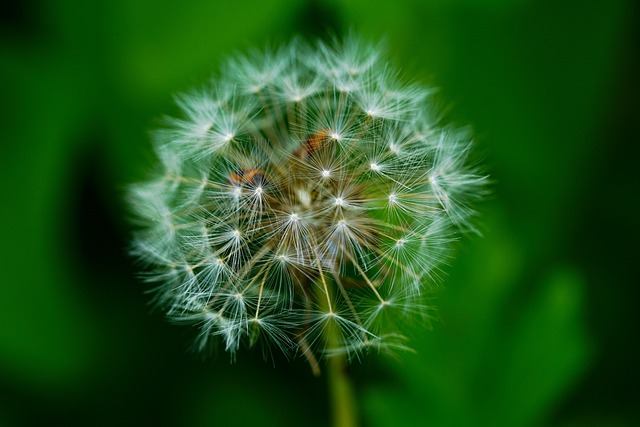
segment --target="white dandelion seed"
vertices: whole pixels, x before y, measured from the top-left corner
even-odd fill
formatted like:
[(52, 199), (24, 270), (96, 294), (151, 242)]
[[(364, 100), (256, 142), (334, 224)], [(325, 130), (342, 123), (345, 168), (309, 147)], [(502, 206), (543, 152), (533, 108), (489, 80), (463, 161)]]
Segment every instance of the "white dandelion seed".
[(156, 286), (155, 302), (165, 309), (172, 320), (199, 324), (198, 348), (203, 349), (216, 339), (232, 356), (243, 346), (259, 345), (306, 358), (313, 367), (318, 357), (342, 354), (355, 359), (371, 348), (375, 351), (406, 348), (401, 319), (424, 318), (423, 290), (439, 279), (439, 266), (444, 262), (455, 231), (473, 229), (474, 202), (482, 194), (486, 179), (469, 166), (469, 136), (463, 131), (437, 125), (429, 101), (430, 90), (414, 83), (404, 84), (395, 70), (388, 66), (379, 47), (350, 35), (345, 41), (309, 46), (297, 41), (274, 51), (256, 52), (231, 58), (214, 85), (177, 97), (182, 117), (167, 119), (167, 127), (154, 135), (161, 172), (154, 179), (133, 186), (128, 196), (140, 223), (132, 251), (150, 270), (145, 277)]

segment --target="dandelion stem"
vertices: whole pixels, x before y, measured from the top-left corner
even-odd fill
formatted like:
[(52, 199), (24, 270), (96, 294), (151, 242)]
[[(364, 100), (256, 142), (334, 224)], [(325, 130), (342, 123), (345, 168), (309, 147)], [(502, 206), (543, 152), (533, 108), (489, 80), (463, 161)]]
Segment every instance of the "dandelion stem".
[(330, 396), (330, 400), (332, 416), (331, 425), (334, 427), (355, 427), (358, 425), (357, 408), (353, 385), (351, 379), (348, 374), (345, 356), (342, 353), (328, 359), (327, 366), (327, 376)]
[[(344, 353), (339, 351), (335, 351), (335, 354), (327, 359), (327, 367), (326, 371), (331, 412), (331, 427), (358, 427), (356, 400), (353, 386), (347, 371), (347, 361)], [(334, 316), (330, 316), (326, 325), (324, 341), (326, 350), (330, 354), (341, 347), (343, 339), (342, 332), (338, 323), (336, 323)], [(318, 303), (322, 306), (324, 305), (323, 297), (321, 288), (317, 287), (316, 292), (319, 298)], [(329, 303), (330, 297), (328, 288), (326, 288), (327, 301), (328, 307), (322, 307), (332, 313), (333, 312)]]

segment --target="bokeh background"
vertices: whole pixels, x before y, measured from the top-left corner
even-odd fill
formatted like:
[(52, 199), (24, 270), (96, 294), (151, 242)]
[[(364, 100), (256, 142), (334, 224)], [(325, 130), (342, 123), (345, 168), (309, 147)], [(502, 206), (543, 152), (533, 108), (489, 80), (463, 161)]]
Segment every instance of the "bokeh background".
[(477, 152), (494, 181), (492, 197), (480, 206), (483, 237), (465, 236), (437, 294), (438, 319), (428, 331), (421, 325), (410, 325), (414, 352), (392, 359), (372, 355), (352, 368), (363, 424), (371, 426), (640, 426), (638, 356), (638, 149), (639, 41), (637, 4), (630, 0), (453, 0), (415, 1), (250, 0), (246, 1), (16, 0), (1, 3), (0, 25), (0, 425), (321, 426), (329, 422), (325, 381), (313, 377), (303, 361), (264, 361), (261, 355), (243, 351), (233, 365), (226, 354), (203, 358), (187, 351), (195, 332), (192, 328), (171, 325), (148, 305), (149, 297), (125, 251), (131, 230), (123, 197), (127, 184), (144, 178), (153, 159), (149, 136), (163, 115), (177, 112), (171, 96), (204, 82), (228, 54), (287, 41), (294, 35), (312, 38), (354, 31), (374, 40), (385, 39), (392, 60), (402, 67), (405, 78), (437, 86), (447, 121), (474, 126)]

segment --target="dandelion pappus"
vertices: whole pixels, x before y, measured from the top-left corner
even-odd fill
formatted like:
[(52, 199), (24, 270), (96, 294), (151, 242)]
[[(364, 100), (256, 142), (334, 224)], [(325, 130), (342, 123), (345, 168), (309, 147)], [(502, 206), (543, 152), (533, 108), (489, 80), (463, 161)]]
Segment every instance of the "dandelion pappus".
[(474, 202), (484, 194), (485, 179), (467, 159), (472, 134), (449, 124), (441, 126), (433, 119), (430, 89), (401, 81), (378, 47), (350, 35), (343, 41), (308, 43), (298, 40), (281, 47), (234, 56), (227, 61), (211, 83), (178, 97), (179, 116), (169, 119), (153, 137), (160, 168), (150, 180), (132, 186), (128, 197), (142, 228), (136, 233), (132, 253), (149, 266), (148, 277), (157, 283), (155, 301), (173, 321), (193, 323), (199, 330), (197, 348), (205, 351), (214, 339), (234, 358), (241, 347), (264, 346), (265, 356), (273, 350), (305, 358), (316, 375), (323, 358), (333, 357), (331, 370), (370, 352), (382, 352), (406, 348), (403, 326), (426, 319), (423, 290), (439, 280), (440, 266), (449, 258), (448, 245), (456, 239), (458, 229), (473, 231)]

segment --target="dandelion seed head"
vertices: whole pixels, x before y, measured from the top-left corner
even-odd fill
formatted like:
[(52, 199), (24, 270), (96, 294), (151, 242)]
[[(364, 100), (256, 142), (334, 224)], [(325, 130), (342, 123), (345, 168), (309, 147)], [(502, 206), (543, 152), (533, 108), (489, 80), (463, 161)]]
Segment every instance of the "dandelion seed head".
[(458, 230), (473, 230), (474, 202), (483, 194), (486, 179), (469, 164), (469, 133), (428, 119), (430, 89), (402, 81), (388, 64), (380, 47), (350, 35), (342, 42), (307, 44), (297, 41), (276, 50), (254, 51), (231, 58), (211, 86), (176, 97), (181, 116), (167, 120), (166, 127), (154, 134), (154, 148), (161, 166), (158, 175), (132, 187), (128, 197), (141, 225), (131, 251), (149, 267), (148, 280), (156, 283), (155, 301), (172, 320), (199, 325), (198, 348), (205, 348), (213, 339), (221, 342), (229, 353), (260, 344), (291, 354), (333, 355), (341, 353), (355, 359), (368, 350), (405, 348), (401, 319), (423, 311), (422, 292), (440, 279), (439, 269)]

